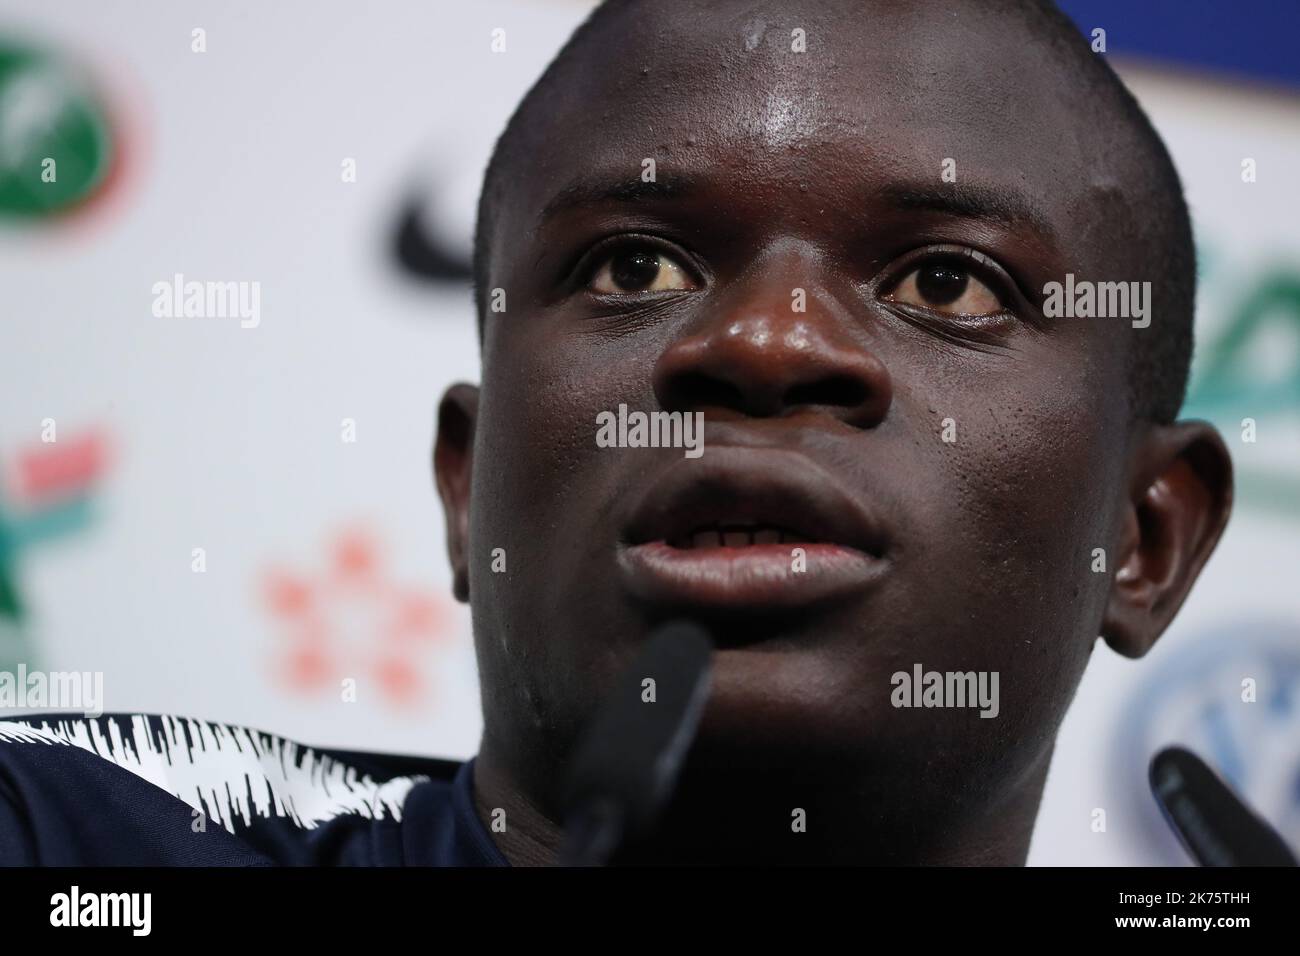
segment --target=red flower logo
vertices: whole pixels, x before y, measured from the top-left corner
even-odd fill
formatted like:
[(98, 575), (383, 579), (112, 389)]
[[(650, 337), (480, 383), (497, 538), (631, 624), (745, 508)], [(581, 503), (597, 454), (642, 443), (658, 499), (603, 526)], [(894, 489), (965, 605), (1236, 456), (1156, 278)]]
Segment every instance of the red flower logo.
[(347, 530), (334, 538), (328, 569), (313, 578), (278, 569), (269, 571), (264, 582), (265, 600), (283, 628), (285, 642), (278, 654), (277, 671), (288, 686), (301, 692), (341, 691), (344, 679), (356, 679), (357, 700), (365, 699), (366, 687), (377, 686), (384, 700), (395, 706), (408, 707), (428, 698), (432, 681), (424, 675), (429, 650), (446, 638), (448, 618), (442, 603), (428, 591), (395, 585), (385, 574), (374, 537), (362, 530)]

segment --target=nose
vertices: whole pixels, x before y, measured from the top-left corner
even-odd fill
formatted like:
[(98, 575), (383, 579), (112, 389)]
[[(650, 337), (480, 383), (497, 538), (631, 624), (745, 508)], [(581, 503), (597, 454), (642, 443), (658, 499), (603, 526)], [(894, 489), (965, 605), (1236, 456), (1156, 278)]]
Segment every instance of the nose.
[(750, 417), (782, 417), (805, 411), (825, 414), (859, 428), (872, 428), (883, 420), (893, 399), (891, 377), (883, 362), (864, 342), (860, 322), (819, 281), (819, 268), (805, 256), (787, 257), (784, 267), (759, 264), (725, 290), (708, 314), (686, 329), (661, 355), (653, 371), (653, 384), (661, 407), (670, 410), (719, 410)]

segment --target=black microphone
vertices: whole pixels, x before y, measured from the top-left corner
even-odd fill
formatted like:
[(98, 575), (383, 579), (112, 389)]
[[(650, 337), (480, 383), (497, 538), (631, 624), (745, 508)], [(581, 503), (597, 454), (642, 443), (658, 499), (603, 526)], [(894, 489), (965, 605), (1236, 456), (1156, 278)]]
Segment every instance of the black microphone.
[(1255, 814), (1200, 758), (1182, 747), (1169, 747), (1160, 752), (1150, 761), (1149, 778), (1153, 793), (1167, 821), (1191, 856), (1200, 866), (1297, 866), (1296, 858), (1278, 833), (1266, 822)]
[[(695, 733), (708, 696), (713, 642), (701, 627), (689, 621), (674, 621), (657, 628), (597, 711), (576, 745), (563, 795), (565, 840), (558, 862), (565, 866), (598, 866), (606, 863), (628, 838), (648, 830), (666, 806)], [(653, 701), (647, 700), (646, 679), (653, 680)]]

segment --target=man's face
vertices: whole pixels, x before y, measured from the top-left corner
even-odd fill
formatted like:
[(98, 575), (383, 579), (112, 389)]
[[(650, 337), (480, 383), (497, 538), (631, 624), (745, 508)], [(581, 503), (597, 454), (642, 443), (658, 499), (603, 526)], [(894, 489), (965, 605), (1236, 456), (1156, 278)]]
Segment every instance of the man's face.
[[(505, 312), (488, 316), (473, 451), (468, 570), (489, 741), (545, 796), (548, 768), (656, 622), (682, 613), (710, 624), (720, 645), (697, 760), (864, 774), (955, 796), (1041, 767), (1100, 628), (1110, 576), (1093, 572), (1094, 548), (1114, 549), (1122, 529), (1128, 435), (1123, 320), (1044, 320), (1042, 288), (1047, 282), (1123, 276), (1125, 251), (1106, 237), (1124, 227), (1115, 177), (1099, 159), (1108, 135), (1088, 125), (1068, 70), (1016, 20), (947, 6), (728, 4), (705, 13), (676, 4), (648, 4), (621, 16), (607, 43), (588, 44), (581, 68), (553, 87), (533, 153), (517, 156), (493, 237), (488, 287), (505, 290)], [(681, 448), (598, 448), (598, 414), (628, 410), (704, 412), (703, 457), (689, 459)], [(924, 671), (998, 672), (999, 710), (895, 708), (891, 675)], [(796, 27), (806, 32), (807, 52), (792, 51)], [(505, 549), (506, 572), (492, 571), (496, 548)]]

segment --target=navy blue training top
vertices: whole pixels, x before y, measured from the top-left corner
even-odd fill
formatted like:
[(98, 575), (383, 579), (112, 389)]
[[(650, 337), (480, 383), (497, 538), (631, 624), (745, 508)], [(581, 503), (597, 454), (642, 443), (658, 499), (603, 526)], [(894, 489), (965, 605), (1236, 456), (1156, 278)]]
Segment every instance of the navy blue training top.
[(473, 807), (473, 762), (318, 749), (248, 728), (172, 716), (119, 714), (90, 718), (61, 715), (24, 716), (0, 723), (0, 865), (508, 866)]

